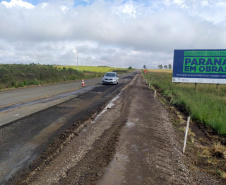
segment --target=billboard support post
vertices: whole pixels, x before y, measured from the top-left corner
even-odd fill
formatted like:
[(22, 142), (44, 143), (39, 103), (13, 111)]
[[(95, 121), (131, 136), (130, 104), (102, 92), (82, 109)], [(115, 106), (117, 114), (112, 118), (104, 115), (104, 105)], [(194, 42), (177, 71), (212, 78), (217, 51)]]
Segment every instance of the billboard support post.
[(219, 87), (218, 89), (219, 85), (220, 84), (216, 84), (216, 88), (218, 97), (219, 97)]
[(195, 83), (195, 92), (197, 89), (197, 83)]
[(218, 91), (218, 88), (219, 84), (216, 84), (216, 88)]

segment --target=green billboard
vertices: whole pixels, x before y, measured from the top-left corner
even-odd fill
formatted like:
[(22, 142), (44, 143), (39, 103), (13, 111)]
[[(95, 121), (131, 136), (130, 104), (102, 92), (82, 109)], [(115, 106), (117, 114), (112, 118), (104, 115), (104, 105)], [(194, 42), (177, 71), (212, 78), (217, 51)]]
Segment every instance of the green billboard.
[(175, 82), (208, 83), (213, 83), (226, 84), (226, 50), (174, 50), (173, 82)]

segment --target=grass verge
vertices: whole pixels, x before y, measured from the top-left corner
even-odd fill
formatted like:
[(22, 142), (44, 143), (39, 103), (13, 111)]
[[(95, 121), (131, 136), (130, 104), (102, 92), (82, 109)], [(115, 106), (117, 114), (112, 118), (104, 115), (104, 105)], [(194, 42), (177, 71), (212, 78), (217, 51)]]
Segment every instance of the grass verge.
[(178, 84), (172, 83), (172, 70), (149, 70), (149, 72), (144, 75), (147, 80), (147, 83), (149, 83), (161, 92), (168, 98), (171, 103), (185, 112), (185, 113), (190, 115), (193, 120), (197, 120), (210, 126), (217, 131), (220, 135), (226, 135), (226, 124), (225, 120), (226, 110), (226, 85), (221, 85), (217, 88), (215, 84), (198, 84), (195, 91), (195, 84), (190, 84), (182, 83)]
[[(220, 109), (225, 109), (225, 90), (226, 86), (222, 85), (216, 89), (216, 85), (206, 84), (198, 84), (197, 90), (195, 91), (195, 84), (174, 84), (171, 82), (172, 76), (172, 70), (150, 70), (149, 72), (143, 75), (146, 79), (146, 84), (151, 86), (149, 87), (158, 91), (158, 99), (160, 100), (170, 113), (171, 120), (177, 133), (182, 146), (184, 137), (186, 124), (186, 119), (188, 115), (192, 115), (192, 119), (188, 133), (188, 137), (186, 150), (186, 154), (190, 161), (189, 166), (191, 170), (211, 174), (217, 178), (220, 184), (226, 184), (226, 140), (223, 120), (219, 125), (223, 124), (223, 127), (219, 126), (220, 130), (214, 131), (210, 126), (206, 126), (206, 122), (209, 119), (202, 120), (194, 116), (197, 111), (200, 116), (204, 117), (203, 114), (206, 110), (215, 117), (215, 121), (218, 120), (214, 114), (216, 113), (215, 107), (219, 107)], [(205, 111), (199, 111), (205, 106)], [(225, 118), (223, 114), (216, 114), (222, 116), (221, 118)], [(194, 105), (195, 109), (193, 110), (192, 102)], [(220, 106), (216, 104), (220, 101)], [(222, 135), (218, 135), (219, 132)]]

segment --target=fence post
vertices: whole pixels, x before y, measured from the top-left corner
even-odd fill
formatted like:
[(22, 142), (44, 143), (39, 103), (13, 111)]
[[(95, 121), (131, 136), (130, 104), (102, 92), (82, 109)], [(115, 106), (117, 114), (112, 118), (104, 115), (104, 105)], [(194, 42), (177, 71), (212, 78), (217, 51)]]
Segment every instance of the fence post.
[(187, 137), (188, 133), (190, 120), (190, 115), (187, 120), (187, 124), (186, 129), (184, 141), (183, 153), (185, 153), (186, 145), (187, 141)]
[(216, 84), (216, 88), (218, 96), (219, 98), (219, 87), (218, 89), (219, 84)]

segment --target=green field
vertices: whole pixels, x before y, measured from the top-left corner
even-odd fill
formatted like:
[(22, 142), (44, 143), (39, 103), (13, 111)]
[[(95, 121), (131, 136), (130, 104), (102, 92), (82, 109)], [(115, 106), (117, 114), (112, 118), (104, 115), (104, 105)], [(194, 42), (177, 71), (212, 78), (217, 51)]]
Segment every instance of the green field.
[[(126, 71), (129, 69), (123, 68), (119, 68), (104, 66), (78, 66), (78, 71), (80, 71), (87, 72), (85, 71), (94, 72), (103, 73), (121, 70), (125, 71), (123, 70), (127, 70)], [(66, 68), (71, 68), (77, 70), (77, 66), (56, 66), (54, 67), (60, 68), (61, 68), (61, 69), (65, 67)]]
[(149, 83), (160, 91), (167, 97), (168, 97), (171, 103), (183, 110), (189, 115), (190, 115), (193, 120), (197, 120), (210, 126), (218, 132), (219, 134), (226, 135), (226, 85), (222, 85), (216, 86), (216, 84), (197, 84), (197, 87), (195, 91), (195, 84), (181, 83), (178, 84), (172, 83), (172, 70), (149, 70), (147, 74), (143, 74)]

